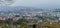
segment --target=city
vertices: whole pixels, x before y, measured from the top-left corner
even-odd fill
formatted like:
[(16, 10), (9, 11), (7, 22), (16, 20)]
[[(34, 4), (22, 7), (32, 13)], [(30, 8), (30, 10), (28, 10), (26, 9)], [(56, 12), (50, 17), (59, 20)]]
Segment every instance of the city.
[(0, 28), (60, 28), (60, 0), (0, 0)]
[[(12, 7), (14, 8), (10, 7), (12, 8), (6, 7), (5, 8), (1, 8), (0, 13), (0, 28), (60, 28), (60, 9), (48, 10), (41, 9), (31, 8), (23, 8), (25, 7), (22, 8), (18, 7), (20, 8)], [(4, 9), (6, 10), (3, 10)]]

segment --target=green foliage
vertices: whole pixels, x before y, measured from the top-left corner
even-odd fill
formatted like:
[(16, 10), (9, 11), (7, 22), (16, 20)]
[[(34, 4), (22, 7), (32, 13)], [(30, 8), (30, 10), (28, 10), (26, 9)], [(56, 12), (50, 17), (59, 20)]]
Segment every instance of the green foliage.
[(27, 25), (23, 23), (23, 24), (20, 25), (20, 28), (26, 28), (27, 26)]

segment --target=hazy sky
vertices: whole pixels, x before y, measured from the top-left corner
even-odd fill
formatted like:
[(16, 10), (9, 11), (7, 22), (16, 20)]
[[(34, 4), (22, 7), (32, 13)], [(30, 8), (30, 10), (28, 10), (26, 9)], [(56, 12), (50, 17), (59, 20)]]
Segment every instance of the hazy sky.
[(16, 0), (16, 2), (12, 5), (15, 6), (27, 6), (38, 7), (60, 7), (60, 0)]
[(11, 5), (14, 6), (25, 6), (36, 7), (52, 7), (59, 8), (60, 6), (60, 0), (16, 0), (14, 4)]

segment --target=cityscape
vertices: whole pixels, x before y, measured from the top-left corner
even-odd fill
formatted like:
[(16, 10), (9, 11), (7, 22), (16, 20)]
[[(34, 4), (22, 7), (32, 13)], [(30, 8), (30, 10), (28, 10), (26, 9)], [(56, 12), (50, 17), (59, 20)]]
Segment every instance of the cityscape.
[(11, 7), (7, 6), (9, 7), (3, 6), (1, 7), (0, 8), (0, 28), (60, 28), (60, 9), (52, 9), (54, 10), (50, 9), (51, 10), (47, 9), (39, 9), (35, 8), (23, 7)]
[(60, 28), (60, 0), (0, 0), (0, 28)]

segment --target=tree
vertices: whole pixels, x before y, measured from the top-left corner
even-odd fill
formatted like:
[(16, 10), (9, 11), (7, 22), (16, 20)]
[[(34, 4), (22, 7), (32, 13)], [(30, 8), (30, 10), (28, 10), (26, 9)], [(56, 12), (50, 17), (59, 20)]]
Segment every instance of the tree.
[(10, 28), (13, 28), (13, 23), (12, 19), (8, 18), (10, 19), (5, 20), (5, 23), (9, 25)]
[(20, 26), (20, 28), (27, 28), (27, 25), (24, 23), (23, 22)]
[(16, 21), (16, 24), (22, 24), (23, 22), (27, 22), (27, 20), (21, 19), (20, 19)]

